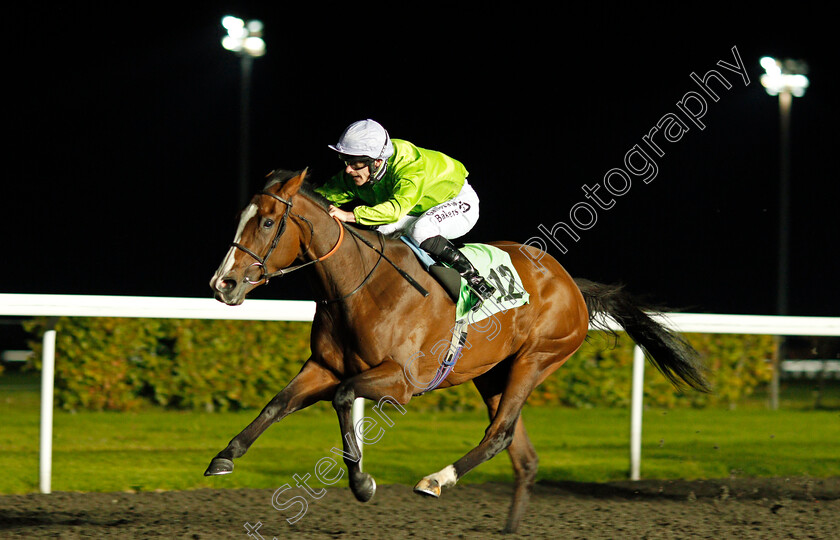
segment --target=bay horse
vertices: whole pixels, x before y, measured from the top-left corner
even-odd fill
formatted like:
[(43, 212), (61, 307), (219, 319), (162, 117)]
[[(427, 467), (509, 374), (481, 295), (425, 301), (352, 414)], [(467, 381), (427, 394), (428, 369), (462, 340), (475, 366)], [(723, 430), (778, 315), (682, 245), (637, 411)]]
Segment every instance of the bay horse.
[[(450, 338), (456, 310), (453, 300), (419, 262), (414, 252), (403, 241), (340, 222), (328, 214), (329, 202), (314, 191), (304, 172), (272, 171), (264, 189), (255, 195), (241, 214), (234, 241), (210, 283), (216, 299), (230, 305), (242, 304), (249, 292), (276, 276), (308, 266), (318, 300), (310, 340), (311, 355), (298, 373), (230, 443), (212, 459), (205, 476), (232, 473), (234, 459), (239, 458), (271, 424), (318, 401), (329, 400), (337, 413), (350, 487), (357, 500), (365, 503), (375, 494), (375, 480), (360, 468), (350, 409), (357, 397), (401, 407), (421, 392), (413, 381), (429, 381), (441, 363), (431, 352), (439, 341)], [(491, 340), (472, 324), (467, 330), (467, 347), (438, 390), (472, 381), (486, 404), (491, 421), (479, 443), (457, 461), (421, 479), (414, 489), (417, 493), (437, 497), (475, 467), (507, 449), (516, 481), (505, 530), (514, 533), (521, 520), (537, 473), (538, 458), (519, 415), (531, 391), (564, 363), (585, 340), (590, 325), (611, 316), (646, 352), (650, 361), (676, 386), (709, 391), (697, 353), (687, 342), (655, 321), (622, 288), (573, 279), (556, 260), (534, 248), (510, 242), (491, 243), (508, 254), (530, 298), (526, 305), (494, 314), (498, 324)]]

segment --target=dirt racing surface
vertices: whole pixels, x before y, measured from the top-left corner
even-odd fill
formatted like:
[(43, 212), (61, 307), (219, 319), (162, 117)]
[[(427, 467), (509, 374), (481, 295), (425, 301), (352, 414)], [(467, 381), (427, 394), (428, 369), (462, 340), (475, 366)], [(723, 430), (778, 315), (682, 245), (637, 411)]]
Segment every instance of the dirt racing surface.
[[(537, 484), (527, 513), (516, 535), (501, 535), (513, 487), (504, 484), (462, 485), (447, 489), (439, 500), (416, 496), (409, 486), (380, 486), (370, 503), (358, 503), (346, 487), (312, 492), (320, 499), (315, 499), (298, 487), (278, 494), (271, 490), (206, 490), (153, 493), (61, 493), (0, 496), (0, 538), (78, 538), (259, 539), (287, 538), (320, 539), (381, 538), (439, 539), (446, 538), (681, 539), (705, 538), (716, 539), (840, 539), (840, 477), (827, 479), (742, 479), (686, 482), (655, 480), (601, 484), (567, 483)], [(307, 496), (305, 513), (300, 499), (291, 499), (297, 495)], [(298, 517), (296, 524), (286, 521)]]

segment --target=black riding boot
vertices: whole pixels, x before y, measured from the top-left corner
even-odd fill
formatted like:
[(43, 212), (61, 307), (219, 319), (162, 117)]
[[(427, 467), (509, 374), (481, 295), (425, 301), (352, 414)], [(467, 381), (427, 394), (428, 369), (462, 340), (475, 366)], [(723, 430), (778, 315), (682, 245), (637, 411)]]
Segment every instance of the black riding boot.
[(428, 252), (432, 255), (440, 262), (447, 264), (453, 268), (466, 280), (468, 284), (473, 290), (477, 294), (483, 299), (489, 299), (496, 290), (481, 276), (473, 265), (464, 254), (459, 251), (449, 240), (441, 236), (436, 236), (423, 241), (419, 246)]

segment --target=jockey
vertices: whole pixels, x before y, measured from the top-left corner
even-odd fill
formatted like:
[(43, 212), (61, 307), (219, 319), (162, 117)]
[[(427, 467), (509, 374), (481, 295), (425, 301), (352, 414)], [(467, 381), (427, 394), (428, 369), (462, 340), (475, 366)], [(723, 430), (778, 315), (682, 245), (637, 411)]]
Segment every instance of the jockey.
[[(407, 236), (437, 260), (454, 268), (480, 297), (487, 300), (495, 290), (477, 271), (471, 262), (449, 241), (467, 233), (476, 224), (479, 214), (479, 199), (467, 180), (467, 171), (461, 163), (439, 152), (420, 148), (405, 140), (392, 139), (378, 122), (369, 119), (356, 122), (347, 127), (335, 145), (329, 145), (344, 163), (346, 168), (315, 190), (332, 203), (328, 213), (342, 221), (376, 227), (379, 232), (388, 235), (398, 232)], [(360, 203), (351, 211), (341, 210), (340, 206), (352, 202)]]

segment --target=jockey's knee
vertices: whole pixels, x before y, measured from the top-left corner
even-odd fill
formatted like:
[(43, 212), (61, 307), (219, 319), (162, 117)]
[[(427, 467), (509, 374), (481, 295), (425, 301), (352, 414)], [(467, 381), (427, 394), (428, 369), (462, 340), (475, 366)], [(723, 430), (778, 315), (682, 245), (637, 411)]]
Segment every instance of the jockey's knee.
[[(421, 246), (426, 242), (438, 236), (443, 236), (441, 229), (437, 224), (425, 222), (422, 218), (416, 222), (406, 231), (408, 236), (414, 241), (416, 245)], [(424, 246), (423, 249), (427, 249)]]

